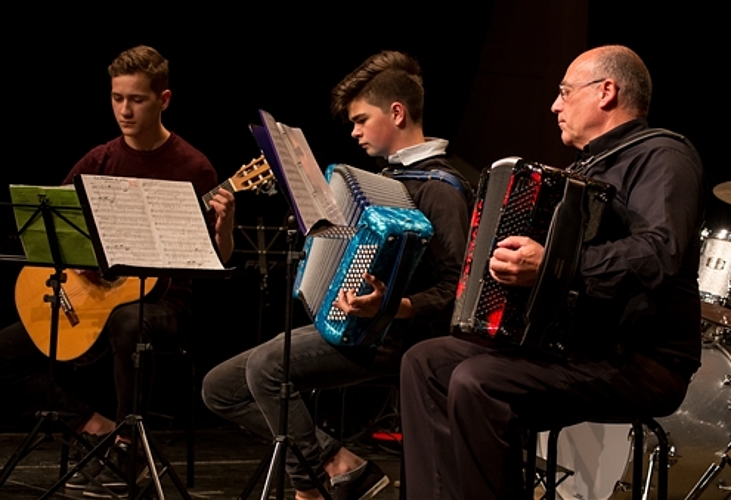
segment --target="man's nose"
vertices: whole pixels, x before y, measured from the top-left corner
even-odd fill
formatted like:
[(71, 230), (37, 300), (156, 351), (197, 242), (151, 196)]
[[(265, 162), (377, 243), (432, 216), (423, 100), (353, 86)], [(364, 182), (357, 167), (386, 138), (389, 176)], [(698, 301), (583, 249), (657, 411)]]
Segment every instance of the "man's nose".
[(554, 101), (551, 106), (551, 111), (556, 114), (560, 112), (563, 106), (563, 100), (560, 95), (557, 95)]

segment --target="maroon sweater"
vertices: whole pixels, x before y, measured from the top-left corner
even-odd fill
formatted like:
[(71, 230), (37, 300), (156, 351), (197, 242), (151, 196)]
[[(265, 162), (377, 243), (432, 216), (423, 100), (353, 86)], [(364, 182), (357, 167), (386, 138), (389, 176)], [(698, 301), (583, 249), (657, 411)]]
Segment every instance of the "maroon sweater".
[[(75, 164), (62, 183), (71, 184), (76, 174), (90, 174), (181, 181), (191, 181), (199, 198), (217, 186), (217, 174), (210, 162), (204, 155), (176, 134), (172, 133), (163, 145), (151, 151), (136, 150), (127, 145), (122, 136), (94, 148)], [(176, 280), (171, 285), (166, 297), (170, 300), (188, 301), (190, 292), (188, 280)], [(213, 217), (208, 216), (207, 221), (212, 229)]]
[(66, 177), (63, 184), (73, 183), (73, 177), (77, 174), (97, 174), (102, 175), (157, 179), (192, 182), (198, 195), (202, 196), (217, 186), (217, 174), (210, 162), (202, 153), (174, 133), (173, 132), (163, 145), (151, 151), (141, 151), (130, 148), (121, 136), (105, 144), (95, 147), (76, 164)]

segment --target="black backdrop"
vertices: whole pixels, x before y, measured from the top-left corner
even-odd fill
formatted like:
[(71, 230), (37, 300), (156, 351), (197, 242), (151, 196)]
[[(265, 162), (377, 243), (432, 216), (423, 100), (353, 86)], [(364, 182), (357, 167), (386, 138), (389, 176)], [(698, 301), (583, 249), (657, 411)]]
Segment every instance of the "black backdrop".
[[(193, 8), (126, 5), (112, 9), (34, 8), (5, 12), (3, 36), (3, 77), (4, 155), (1, 186), (11, 183), (56, 184), (88, 149), (119, 134), (109, 107), (107, 65), (122, 50), (141, 43), (155, 46), (171, 63), (172, 104), (163, 117), (166, 125), (207, 154), (223, 179), (259, 154), (247, 128), (261, 108), (270, 112), (280, 121), (303, 128), (321, 167), (335, 161), (365, 166), (370, 162), (349, 136), (349, 128), (329, 116), (329, 90), (368, 55), (383, 49), (406, 50), (422, 63), (427, 91), (426, 133), (447, 138), (460, 145), (460, 134), (485, 134), (483, 150), (452, 150), (476, 171), (499, 156), (499, 148), (487, 139), (507, 123), (492, 123), (489, 116), (478, 117), (483, 130), (460, 127), (472, 113), (468, 101), (488, 38), (506, 1), (499, 0), (465, 8), (445, 3), (436, 10), (411, 11), (392, 5), (354, 4), (332, 9), (296, 8), (248, 3), (227, 7), (200, 4)], [(558, 63), (562, 70), (550, 84), (555, 85), (565, 67), (581, 49), (605, 43), (622, 43), (633, 47), (648, 64), (656, 87), (650, 118), (652, 125), (674, 129), (692, 138), (705, 161), (711, 186), (730, 179), (722, 146), (727, 136), (724, 64), (719, 32), (721, 7), (707, 7), (698, 2), (664, 3), (642, 2), (613, 2), (609, 13), (605, 2), (564, 0), (540, 8), (579, 12), (552, 29), (567, 36), (579, 32), (585, 41), (584, 47), (566, 52)], [(265, 284), (257, 270), (251, 242), (239, 231), (234, 263), (240, 271), (230, 281), (200, 284), (197, 328), (204, 331), (203, 368), (281, 330), (284, 296), (283, 234), (271, 243), (270, 271)], [(280, 195), (268, 196), (243, 193), (237, 197), (237, 221), (248, 230), (259, 222), (270, 228), (281, 226), (287, 208)], [(0, 264), (0, 325), (16, 318), (12, 295), (17, 266)], [(529, 117), (548, 114), (544, 82), (538, 79), (528, 94), (504, 92), (503, 99), (531, 102)], [(728, 205), (713, 199), (709, 211), (708, 226), (714, 230), (731, 226)], [(0, 216), (0, 254), (18, 250), (11, 238), (13, 220), (5, 210)], [(542, 44), (560, 43), (559, 39), (535, 40), (540, 35), (517, 23), (508, 30), (519, 40)], [(560, 136), (554, 127), (550, 133), (515, 139), (533, 145), (556, 144)], [(509, 2), (529, 16), (540, 2)], [(7, 201), (7, 189), (0, 189), (0, 201)], [(306, 320), (298, 308), (294, 323)], [(266, 233), (268, 241), (278, 234), (273, 228)]]

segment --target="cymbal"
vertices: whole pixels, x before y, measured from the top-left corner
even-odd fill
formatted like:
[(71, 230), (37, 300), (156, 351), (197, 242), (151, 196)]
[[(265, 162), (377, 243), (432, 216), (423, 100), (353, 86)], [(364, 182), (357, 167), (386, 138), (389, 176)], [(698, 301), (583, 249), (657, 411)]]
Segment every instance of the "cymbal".
[(717, 185), (713, 189), (713, 194), (718, 198), (723, 201), (727, 203), (731, 203), (731, 181), (727, 181)]

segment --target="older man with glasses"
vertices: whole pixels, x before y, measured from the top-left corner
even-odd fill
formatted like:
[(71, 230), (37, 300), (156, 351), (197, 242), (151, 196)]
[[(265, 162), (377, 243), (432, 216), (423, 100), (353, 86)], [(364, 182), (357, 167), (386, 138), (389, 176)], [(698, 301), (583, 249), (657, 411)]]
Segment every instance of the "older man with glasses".
[[(579, 150), (579, 159), (571, 168), (614, 187), (616, 192), (602, 224), (600, 240), (583, 246), (576, 274), (580, 295), (571, 351), (565, 359), (499, 344), (483, 345), (452, 337), (430, 339), (411, 348), (402, 360), (401, 383), (406, 492), (409, 499), (524, 499), (522, 468), (522, 428), (543, 430), (611, 416), (621, 418), (642, 415), (664, 416), (676, 410), (683, 400), (692, 374), (699, 368), (701, 348), (698, 285), (699, 237), (706, 195), (705, 179), (699, 156), (684, 137), (666, 131), (650, 136), (647, 120), (652, 85), (648, 70), (637, 54), (624, 46), (604, 46), (582, 53), (568, 68), (551, 109), (557, 116), (563, 143)], [(545, 247), (524, 236), (509, 236), (499, 242), (488, 263), (491, 276), (506, 287), (534, 286)], [(631, 145), (600, 158), (631, 138)]]

